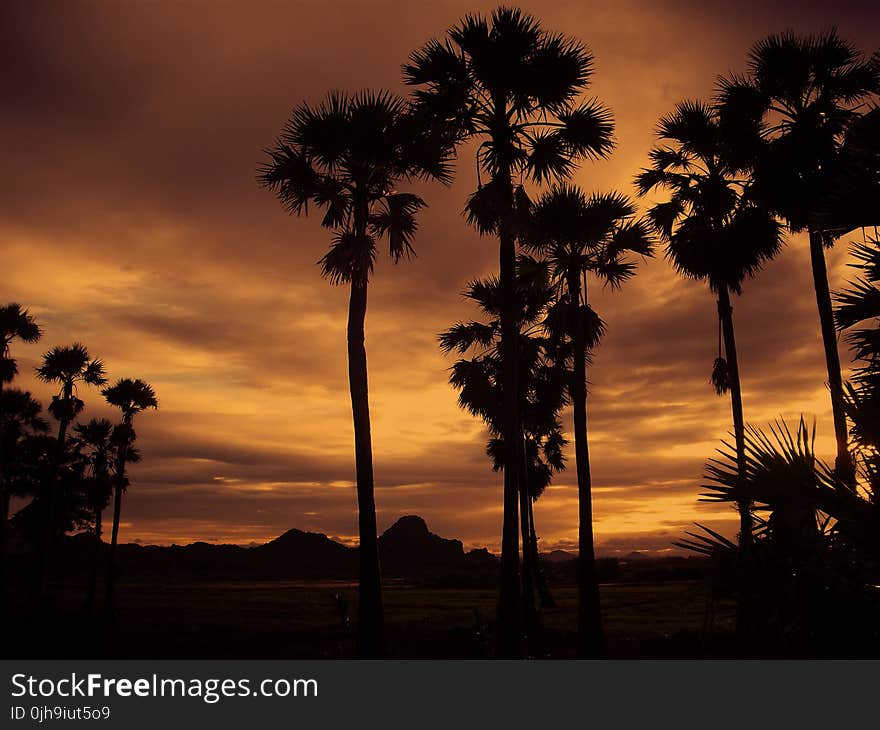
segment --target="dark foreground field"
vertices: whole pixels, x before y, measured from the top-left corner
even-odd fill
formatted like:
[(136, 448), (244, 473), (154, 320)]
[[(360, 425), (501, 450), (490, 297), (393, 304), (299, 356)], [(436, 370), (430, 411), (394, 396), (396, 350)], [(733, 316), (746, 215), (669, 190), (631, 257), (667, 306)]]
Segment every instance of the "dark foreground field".
[[(112, 622), (85, 616), (82, 610), (83, 585), (54, 585), (55, 606), (49, 621), (22, 613), (6, 656), (20, 658), (333, 658), (354, 656), (354, 634), (345, 626), (340, 605), (348, 604), (349, 615), (356, 616), (356, 587), (349, 583), (288, 581), (158, 583), (125, 583), (120, 585), (118, 618)], [(619, 583), (603, 586), (603, 609), (609, 656), (626, 658), (729, 656), (734, 615), (730, 606), (721, 606), (711, 636), (702, 635), (706, 597), (703, 582), (694, 581), (635, 584)], [(490, 588), (422, 588), (395, 582), (386, 586), (385, 597), (388, 655), (399, 658), (458, 658), (490, 656), (491, 635), (497, 592)], [(564, 659), (573, 655), (576, 595), (574, 586), (556, 586), (553, 593), (559, 607), (543, 611), (543, 635), (530, 642), (530, 655)]]

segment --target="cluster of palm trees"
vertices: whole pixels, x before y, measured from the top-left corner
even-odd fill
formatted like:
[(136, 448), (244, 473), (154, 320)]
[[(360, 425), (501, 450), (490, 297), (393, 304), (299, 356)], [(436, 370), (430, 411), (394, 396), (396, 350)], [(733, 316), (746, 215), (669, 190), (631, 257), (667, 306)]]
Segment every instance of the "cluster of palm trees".
[[(140, 459), (132, 420), (139, 412), (159, 405), (152, 387), (143, 380), (124, 378), (109, 386), (103, 362), (93, 357), (82, 343), (54, 347), (45, 353), (35, 372), (39, 380), (59, 388), (47, 410), (57, 423), (57, 433), (51, 436), (49, 422), (42, 417), (43, 407), (28, 391), (10, 386), (19, 370), (10, 348), (16, 340), (35, 344), (43, 334), (30, 312), (16, 302), (0, 307), (0, 460), (0, 494), (2, 501), (0, 556), (2, 575), (2, 609), (7, 607), (7, 556), (10, 503), (13, 497), (32, 498), (10, 521), (32, 542), (35, 551), (33, 593), (36, 610), (44, 608), (53, 554), (61, 536), (74, 529), (91, 531), (94, 538), (94, 550), (86, 603), (89, 612), (94, 608), (96, 586), (102, 555), (102, 514), (113, 498), (112, 538), (106, 560), (105, 609), (111, 616), (115, 609), (116, 552), (123, 495), (129, 485), (125, 466)], [(90, 386), (100, 388), (106, 402), (120, 411), (120, 419), (116, 424), (105, 418), (80, 419), (85, 406), (79, 390)]]
[[(385, 92), (332, 93), (317, 106), (299, 105), (257, 174), (260, 184), (274, 191), (290, 213), (307, 214), (310, 203), (324, 211), (322, 224), (334, 233), (330, 249), (320, 261), (324, 277), (349, 286), (348, 361), (354, 427), (360, 544), (359, 652), (366, 656), (382, 655), (383, 616), (377, 543), (364, 329), (368, 285), (382, 237), (394, 262), (411, 255), (422, 199), (398, 187), (416, 179), (450, 182), (458, 150), (474, 151), (479, 186), (465, 201), (466, 222), (499, 244), (498, 276), (471, 282), (465, 295), (480, 307), (483, 320), (457, 323), (439, 337), (442, 350), (463, 356), (452, 367), (450, 381), (459, 392), (460, 405), (484, 421), (489, 432), (488, 454), (504, 478), (501, 567), (496, 639), (498, 656), (523, 656), (523, 636), (533, 629), (535, 580), (540, 584), (532, 503), (565, 463), (561, 411), (572, 407), (579, 504), (578, 657), (601, 656), (603, 640), (594, 557), (587, 415), (587, 369), (605, 326), (587, 297), (594, 280), (616, 288), (635, 273), (635, 256), (650, 256), (658, 238), (678, 273), (707, 282), (717, 300), (720, 350), (710, 379), (719, 394), (729, 392), (733, 417), (736, 502), (740, 515), (740, 551), (746, 556), (755, 531), (754, 500), (746, 488), (748, 453), (731, 299), (782, 247), (784, 232), (808, 232), (838, 447), (835, 475), (854, 491), (856, 480), (847, 432), (846, 405), (823, 250), (848, 230), (877, 222), (877, 95), (880, 90), (880, 56), (866, 57), (832, 31), (816, 36), (772, 35), (752, 48), (747, 73), (720, 78), (715, 99), (683, 102), (658, 125), (658, 144), (635, 182), (639, 196), (664, 193), (640, 218), (636, 203), (622, 193), (586, 193), (569, 182), (581, 162), (606, 158), (614, 148), (612, 113), (597, 100), (583, 97), (593, 74), (593, 56), (578, 40), (544, 29), (539, 20), (519, 10), (499, 7), (488, 18), (473, 13), (411, 55), (403, 67), (404, 82), (414, 90), (407, 100)], [(742, 590), (740, 624), (748, 624), (748, 591)]]

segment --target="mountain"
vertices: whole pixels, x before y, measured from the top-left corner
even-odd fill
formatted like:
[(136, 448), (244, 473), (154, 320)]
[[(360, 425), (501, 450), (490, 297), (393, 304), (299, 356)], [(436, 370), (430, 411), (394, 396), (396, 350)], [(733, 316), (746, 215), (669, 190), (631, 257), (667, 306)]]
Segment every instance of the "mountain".
[(577, 558), (577, 554), (562, 550), (557, 549), (547, 553), (541, 553), (540, 557), (545, 561), (552, 563), (561, 563), (576, 560)]
[[(323, 534), (291, 529), (265, 544), (247, 547), (199, 542), (183, 545), (159, 546), (128, 543), (117, 546), (121, 579), (186, 580), (270, 579), (277, 580), (317, 579), (334, 580), (356, 580), (358, 563), (357, 549), (337, 542)], [(485, 549), (465, 552), (460, 541), (441, 537), (431, 532), (422, 517), (409, 515), (400, 518), (379, 537), (380, 559), (384, 578), (421, 582), (460, 584), (490, 584), (497, 578), (498, 559)], [(92, 561), (93, 542), (89, 534), (81, 534), (67, 538), (64, 550), (59, 552), (57, 569), (65, 575), (85, 575)]]

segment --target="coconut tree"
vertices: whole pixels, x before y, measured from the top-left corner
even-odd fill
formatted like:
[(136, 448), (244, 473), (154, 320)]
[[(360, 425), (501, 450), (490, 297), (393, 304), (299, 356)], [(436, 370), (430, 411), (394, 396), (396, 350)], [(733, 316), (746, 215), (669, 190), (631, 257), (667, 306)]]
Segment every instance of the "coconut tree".
[(140, 379), (131, 379), (125, 378), (119, 380), (113, 385), (102, 390), (102, 394), (110, 405), (119, 409), (121, 413), (121, 421), (115, 428), (111, 438), (116, 458), (113, 476), (113, 495), (114, 505), (111, 544), (109, 550), (105, 605), (107, 613), (112, 616), (115, 609), (115, 579), (116, 575), (115, 556), (120, 523), (122, 496), (128, 485), (125, 466), (128, 461), (136, 437), (133, 425), (134, 416), (149, 408), (158, 409), (158, 402), (152, 386)]
[[(778, 253), (781, 246), (781, 226), (767, 209), (756, 204), (750, 195), (750, 189), (732, 158), (728, 138), (714, 110), (701, 102), (681, 102), (672, 114), (660, 119), (658, 134), (662, 144), (650, 152), (651, 167), (642, 171), (636, 181), (640, 193), (644, 195), (658, 187), (669, 193), (669, 200), (655, 204), (649, 211), (649, 217), (666, 243), (666, 255), (680, 275), (705, 282), (716, 297), (720, 329), (719, 354), (714, 366), (711, 380), (718, 394), (730, 393), (736, 458), (743, 481), (747, 468), (745, 428), (731, 294), (741, 295), (744, 281), (756, 275), (765, 263)], [(753, 529), (750, 499), (744, 489), (737, 504), (740, 518), (739, 540), (743, 558), (749, 555)], [(745, 640), (749, 624), (749, 604), (746, 587), (743, 583), (738, 606), (738, 631)]]
[(824, 346), (837, 447), (836, 467), (845, 483), (855, 486), (853, 463), (849, 453), (842, 378), (824, 250), (842, 233), (866, 222), (829, 221), (826, 201), (835, 194), (843, 159), (841, 153), (848, 129), (858, 120), (865, 104), (880, 92), (880, 57), (867, 58), (834, 30), (818, 35), (798, 36), (790, 32), (768, 36), (751, 48), (747, 75), (723, 78), (720, 85), (720, 106), (723, 122), (735, 130), (749, 130), (744, 134), (738, 134), (741, 150), (754, 169), (754, 194), (784, 220), (792, 232), (808, 232), (813, 279)]
[[(538, 569), (531, 502), (539, 496), (550, 482), (554, 473), (564, 468), (563, 448), (565, 444), (558, 415), (565, 401), (564, 381), (557, 366), (552, 341), (543, 333), (542, 322), (554, 296), (546, 265), (529, 257), (520, 256), (517, 268), (517, 295), (518, 311), (515, 325), (518, 336), (518, 402), (519, 424), (517, 440), (522, 459), (518, 465), (520, 531), (523, 543), (522, 600), (529, 635), (535, 634), (537, 621), (534, 597), (536, 583), (545, 605), (548, 598), (546, 587), (541, 585)], [(450, 382), (459, 392), (459, 406), (483, 420), (489, 431), (487, 450), (496, 471), (506, 469), (508, 450), (503, 428), (504, 383), (502, 373), (500, 312), (501, 308), (501, 287), (496, 277), (472, 281), (464, 295), (475, 302), (488, 321), (459, 322), (440, 335), (441, 350), (446, 353), (453, 352), (469, 356), (458, 360), (451, 369)]]
[(591, 351), (598, 343), (599, 330), (593, 322), (595, 316), (588, 304), (589, 278), (594, 276), (604, 283), (616, 288), (634, 273), (635, 267), (630, 254), (652, 255), (652, 236), (648, 224), (635, 218), (636, 208), (630, 200), (618, 193), (586, 195), (576, 186), (560, 185), (545, 193), (535, 205), (525, 240), (529, 247), (542, 253), (548, 260), (556, 286), (558, 306), (546, 324), (552, 335), (563, 342), (569, 365), (568, 393), (573, 409), (579, 509), (579, 549), (578, 572), (579, 598), (577, 652), (579, 657), (601, 657), (603, 641), (593, 535), (592, 501), (587, 419), (587, 366)]
[(103, 362), (92, 358), (85, 346), (78, 342), (68, 346), (56, 346), (43, 355), (42, 362), (36, 369), (37, 378), (45, 383), (55, 384), (60, 387), (58, 394), (54, 396), (48, 410), (58, 422), (54, 476), (49, 480), (46, 516), (46, 536), (40, 558), (36, 589), (38, 599), (45, 591), (49, 571), (51, 546), (56, 529), (55, 511), (58, 495), (58, 484), (60, 477), (60, 468), (65, 452), (68, 426), (82, 410), (84, 403), (78, 396), (78, 386), (83, 385), (100, 386), (106, 383)]
[(380, 657), (384, 650), (384, 626), (377, 536), (364, 323), (367, 309), (367, 292), (380, 238), (387, 239), (390, 257), (395, 263), (414, 254), (413, 243), (417, 227), (416, 213), (426, 205), (419, 196), (396, 189), (399, 184), (415, 177), (449, 181), (447, 148), (428, 132), (428, 128), (415, 122), (407, 103), (390, 93), (365, 91), (355, 95), (332, 92), (316, 108), (305, 103), (295, 109), (276, 146), (267, 151), (270, 159), (259, 171), (259, 183), (274, 191), (290, 214), (307, 214), (310, 203), (326, 211), (321, 224), (334, 232), (331, 248), (320, 261), (322, 275), (335, 285), (347, 284), (350, 290), (347, 335), (349, 381), (354, 427), (359, 536), (358, 652), (361, 656)]
[(116, 462), (114, 432), (114, 424), (106, 418), (97, 419), (93, 418), (85, 424), (79, 424), (74, 427), (77, 445), (84, 464), (84, 484), (87, 504), (93, 514), (94, 524), (93, 532), (94, 540), (94, 547), (85, 607), (91, 612), (94, 606), (102, 533), (102, 520), (103, 512), (109, 502), (113, 489), (111, 469)]
[[(521, 182), (525, 179), (540, 183), (569, 177), (580, 159), (605, 157), (612, 149), (613, 124), (610, 112), (596, 101), (581, 98), (593, 75), (593, 55), (578, 41), (546, 30), (537, 19), (517, 9), (500, 7), (489, 18), (474, 14), (466, 16), (440, 40), (433, 39), (413, 54), (403, 70), (406, 83), (417, 87), (416, 102), (426, 118), (451, 131), (451, 137), (475, 146), (478, 188), (467, 201), (466, 216), (481, 234), (497, 237), (499, 244), (499, 278), (502, 297), (500, 320), (505, 403), (503, 422), (506, 442), (518, 442), (515, 272), (520, 221), (528, 204)], [(501, 657), (519, 654), (519, 578), (517, 449), (510, 449), (506, 456), (497, 652)]]

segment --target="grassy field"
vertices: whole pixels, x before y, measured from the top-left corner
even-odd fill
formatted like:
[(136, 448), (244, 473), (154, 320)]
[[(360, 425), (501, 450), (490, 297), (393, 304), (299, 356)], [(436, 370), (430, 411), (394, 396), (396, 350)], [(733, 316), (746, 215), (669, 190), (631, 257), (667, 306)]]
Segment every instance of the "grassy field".
[[(356, 589), (351, 583), (257, 582), (120, 584), (118, 617), (112, 622), (86, 616), (82, 609), (84, 586), (75, 584), (53, 586), (55, 607), (49, 622), (23, 614), (6, 653), (9, 657), (96, 658), (332, 658), (353, 656), (354, 637), (333, 594), (341, 595), (353, 620), (356, 615)], [(648, 584), (607, 584), (601, 590), (608, 655), (615, 657), (679, 657), (722, 656), (727, 655), (733, 623), (732, 607), (722, 605), (711, 636), (704, 636), (702, 630), (706, 598), (702, 582), (667, 582)], [(449, 658), (486, 656), (490, 651), (496, 596), (495, 589), (424, 588), (391, 583), (384, 590), (388, 656), (403, 658)], [(576, 594), (574, 586), (556, 586), (553, 590), (558, 607), (542, 611), (543, 632), (529, 640), (529, 655), (539, 657), (570, 658), (574, 641)]]

